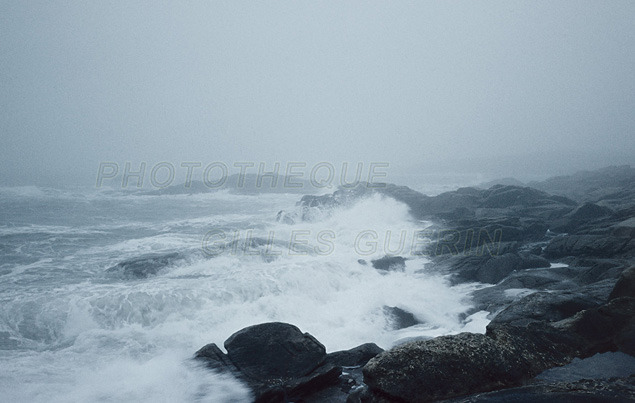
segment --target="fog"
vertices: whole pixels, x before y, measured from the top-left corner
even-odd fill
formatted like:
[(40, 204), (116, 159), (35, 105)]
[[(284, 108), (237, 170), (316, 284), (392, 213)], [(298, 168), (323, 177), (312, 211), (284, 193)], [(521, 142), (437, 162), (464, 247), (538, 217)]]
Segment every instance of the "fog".
[(187, 162), (211, 163), (219, 160), (231, 167), (235, 162), (272, 163), (303, 162), (310, 166), (324, 160), (334, 164), (389, 163), (388, 181), (437, 174), (467, 174), (485, 178), (515, 176), (524, 179), (635, 162), (635, 1), (388, 2), (251, 2), (3, 1), (0, 6), (0, 185), (94, 183), (101, 162), (133, 165), (168, 162), (178, 167)]

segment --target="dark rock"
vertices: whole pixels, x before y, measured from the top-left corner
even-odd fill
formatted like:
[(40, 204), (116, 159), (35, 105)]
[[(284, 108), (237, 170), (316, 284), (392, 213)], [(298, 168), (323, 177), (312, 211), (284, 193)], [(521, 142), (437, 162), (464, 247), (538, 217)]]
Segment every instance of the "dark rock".
[(602, 403), (635, 401), (635, 374), (627, 378), (593, 379), (587, 379), (571, 382), (544, 383), (525, 386), (444, 401), (448, 403), (506, 403), (510, 402), (519, 403)]
[(557, 237), (551, 240), (545, 249), (544, 252), (547, 257), (556, 258), (567, 256), (583, 256), (614, 257), (620, 254), (625, 248), (630, 239), (621, 237), (597, 235), (571, 235)]
[(483, 310), (493, 313), (499, 311), (520, 298), (535, 291), (551, 290), (553, 295), (562, 292), (581, 294), (601, 303), (606, 302), (615, 284), (615, 280), (607, 279), (581, 286), (575, 277), (579, 274), (579, 269), (564, 267), (541, 269), (513, 273), (499, 284), (472, 292), (472, 300), (475, 306), (467, 313), (470, 314)]
[(632, 217), (620, 222), (616, 224), (612, 227), (612, 235), (618, 237), (624, 237), (631, 238), (635, 237), (635, 217)]
[(580, 312), (570, 318), (554, 323), (554, 327), (562, 332), (575, 335), (581, 339), (577, 347), (579, 357), (586, 357), (608, 351), (620, 351), (635, 356), (635, 298), (627, 297), (621, 297), (610, 300), (607, 304)]
[(570, 219), (577, 220), (592, 220), (611, 215), (614, 212), (610, 208), (587, 202), (580, 206), (574, 210), (568, 215)]
[(512, 303), (502, 311), (490, 322), (490, 326), (506, 323), (516, 326), (526, 326), (529, 322), (538, 321), (545, 321), (552, 322), (561, 320), (572, 316), (580, 311), (601, 305), (604, 301), (586, 295), (578, 292), (562, 291), (557, 293), (543, 292), (537, 292), (524, 297)]
[(378, 270), (385, 271), (405, 271), (405, 261), (406, 259), (400, 256), (384, 256), (383, 258), (377, 259), (371, 261), (373, 267)]
[(337, 383), (342, 372), (342, 368), (340, 367), (328, 365), (324, 365), (316, 369), (306, 376), (298, 378), (285, 382), (284, 387), (288, 399), (292, 401), (297, 400), (298, 397), (308, 396), (329, 386)]
[(550, 262), (539, 256), (528, 254), (513, 253), (511, 252), (492, 256), (488, 254), (476, 255), (459, 255), (438, 259), (433, 266), (433, 270), (444, 272), (444, 274), (453, 274), (452, 283), (472, 282), (475, 281), (485, 283), (495, 284), (506, 278), (513, 272), (536, 268), (541, 268), (550, 267)]
[(605, 379), (617, 377), (627, 377), (635, 373), (635, 358), (622, 352), (607, 352), (605, 353), (600, 353), (584, 359), (574, 358), (570, 363), (560, 367), (554, 367), (543, 372), (536, 377), (534, 381), (545, 382), (572, 382), (584, 379)]
[(289, 324), (277, 322), (271, 322), (248, 327), (233, 334), (224, 343), (229, 358), (240, 371), (248, 377), (261, 381), (274, 383), (292, 378), (307, 375), (321, 365), (326, 357), (325, 347), (310, 334), (301, 332), (297, 327)]
[[(334, 364), (335, 360), (325, 363), (326, 355), (324, 346), (308, 333), (303, 333), (293, 325), (276, 322), (271, 322), (248, 327), (235, 333), (223, 343), (228, 353), (224, 354), (215, 344), (208, 344), (195, 353), (195, 359), (203, 363), (210, 369), (231, 374), (248, 385), (254, 394), (256, 403), (285, 403), (291, 401), (298, 401), (319, 391), (339, 383), (342, 367)], [(340, 356), (341, 361), (348, 357)], [(360, 351), (357, 358), (364, 354)]]
[(360, 367), (353, 369), (348, 369), (340, 375), (338, 382), (322, 389), (313, 392), (299, 400), (299, 402), (306, 403), (321, 403), (325, 402), (334, 403), (344, 403), (348, 401), (350, 393), (352, 393), (355, 389), (360, 388), (363, 383), (363, 378)]
[[(635, 182), (635, 169), (625, 164), (625, 166), (613, 166), (594, 171), (583, 171), (567, 176), (561, 176), (550, 178), (542, 182), (532, 182), (528, 184), (537, 189), (548, 192), (555, 195), (565, 196), (573, 200), (594, 202), (600, 200), (610, 199), (612, 195), (621, 191), (632, 187)], [(627, 199), (628, 195), (623, 195), (626, 197), (613, 197), (617, 199), (625, 199), (622, 204), (628, 204), (628, 200), (632, 203), (635, 198)]]
[(221, 351), (216, 344), (211, 343), (198, 350), (195, 354), (195, 359), (205, 364), (207, 368), (215, 370), (222, 373), (229, 373), (235, 376), (239, 376), (240, 372), (236, 366), (231, 361), (226, 354)]
[(396, 330), (409, 327), (414, 326), (420, 323), (413, 314), (402, 309), (397, 307), (384, 306), (382, 309), (384, 314), (388, 321), (390, 329)]
[(523, 256), (509, 253), (501, 256), (493, 256), (483, 265), (477, 269), (475, 279), (480, 282), (496, 284), (505, 278), (514, 271), (527, 270), (525, 269), (550, 267), (550, 263), (545, 259), (538, 256), (532, 255)]
[(521, 380), (525, 378), (524, 371), (525, 364), (517, 358), (516, 351), (503, 348), (492, 339), (480, 334), (462, 333), (454, 336), (442, 336), (431, 340), (408, 343), (381, 354), (369, 361), (364, 368), (364, 380), (373, 394), (398, 401), (417, 402), (424, 402), (482, 391), (488, 391), (507, 386), (519, 384)]
[(164, 269), (184, 259), (184, 256), (177, 252), (161, 254), (150, 254), (131, 259), (121, 262), (114, 266), (107, 269), (106, 272), (110, 275), (119, 275), (126, 279), (137, 279), (146, 278), (152, 275), (155, 275)]
[[(635, 298), (621, 297), (601, 306), (583, 310), (568, 318), (556, 322), (536, 321), (520, 321), (509, 314), (510, 321), (489, 323), (486, 335), (465, 333), (405, 344), (385, 352), (370, 360), (364, 368), (364, 380), (369, 390), (360, 394), (361, 401), (395, 401), (422, 402), (449, 398), (517, 386), (550, 368), (567, 364), (575, 357), (585, 358), (603, 352), (619, 350), (633, 355), (635, 340)], [(555, 317), (568, 315), (572, 310), (565, 306)]]
[(351, 349), (339, 351), (328, 354), (326, 358), (326, 362), (335, 366), (350, 367), (363, 366), (372, 358), (385, 350), (373, 343), (366, 343)]
[(612, 280), (617, 280), (624, 268), (623, 262), (616, 259), (580, 259), (575, 263), (585, 266), (589, 266), (591, 267), (581, 269), (581, 272), (576, 276), (575, 280), (581, 284), (590, 284), (609, 279)]
[(635, 266), (628, 269), (624, 270), (621, 274), (614, 288), (609, 297), (610, 300), (621, 297), (635, 297)]

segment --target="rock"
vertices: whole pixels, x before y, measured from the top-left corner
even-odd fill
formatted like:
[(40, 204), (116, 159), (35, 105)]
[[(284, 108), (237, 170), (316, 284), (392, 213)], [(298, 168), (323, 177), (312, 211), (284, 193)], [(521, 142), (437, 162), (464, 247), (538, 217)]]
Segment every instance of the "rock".
[(373, 343), (366, 343), (351, 349), (339, 351), (328, 354), (325, 361), (335, 366), (350, 367), (363, 366), (372, 358), (385, 350)]
[(550, 263), (546, 259), (533, 255), (529, 255), (523, 256), (509, 253), (501, 256), (493, 256), (483, 265), (477, 269), (475, 279), (480, 282), (496, 284), (513, 272), (533, 268), (540, 268), (549, 267)]
[(408, 343), (383, 353), (370, 360), (363, 370), (365, 382), (373, 394), (398, 401), (417, 402), (425, 402), (482, 391), (488, 391), (507, 386), (519, 384), (525, 377), (523, 369), (526, 365), (517, 359), (515, 351), (503, 348), (491, 338), (480, 334), (463, 333), (452, 336), (442, 336), (431, 340)]
[[(601, 306), (583, 310), (568, 318), (555, 322), (524, 320), (522, 315), (507, 314), (509, 320), (489, 323), (486, 335), (467, 333), (408, 343), (382, 353), (368, 362), (363, 370), (365, 382), (368, 386), (368, 392), (360, 392), (360, 401), (395, 401), (420, 402), (444, 399), (516, 386), (550, 368), (567, 364), (575, 357), (586, 358), (598, 353), (619, 350), (628, 354), (635, 353), (635, 298), (621, 297)], [(579, 296), (575, 296), (573, 308), (569, 309), (566, 304), (555, 304), (564, 308), (553, 315), (540, 315), (549, 318), (569, 315), (572, 311), (578, 308)], [(540, 298), (533, 297), (540, 303)]]
[(635, 297), (635, 266), (633, 266), (628, 269), (624, 270), (621, 274), (614, 288), (609, 297), (610, 300), (621, 297)]
[(483, 310), (493, 313), (503, 309), (523, 296), (537, 291), (552, 290), (551, 296), (561, 292), (581, 294), (599, 303), (606, 302), (615, 284), (615, 280), (607, 279), (581, 286), (576, 280), (576, 276), (579, 270), (565, 267), (547, 269), (539, 269), (514, 273), (497, 285), (477, 290), (472, 293), (472, 300), (475, 306), (467, 313), (471, 314)]
[(422, 323), (417, 320), (413, 314), (402, 309), (397, 307), (384, 306), (382, 309), (384, 314), (388, 321), (389, 326), (392, 330), (396, 330), (410, 327)]
[(570, 318), (554, 323), (554, 327), (561, 332), (574, 335), (582, 341), (576, 346), (579, 357), (587, 357), (599, 353), (618, 350), (635, 357), (635, 298), (627, 297), (620, 297), (610, 300), (607, 304), (580, 312)]
[(523, 253), (513, 252), (509, 252), (501, 255), (491, 255), (487, 254), (475, 255), (460, 255), (437, 259), (433, 269), (448, 274), (453, 274), (452, 283), (477, 282), (496, 284), (510, 275), (515, 272), (529, 269), (550, 267), (550, 262), (539, 256)]
[(615, 257), (624, 251), (630, 239), (621, 237), (598, 235), (572, 235), (570, 236), (561, 236), (552, 239), (544, 250), (545, 256), (552, 258), (558, 258), (566, 256), (580, 256)]
[(583, 171), (567, 176), (561, 176), (553, 177), (541, 182), (532, 182), (528, 184), (537, 189), (548, 192), (555, 195), (565, 196), (574, 200), (583, 201), (596, 201), (609, 198), (614, 193), (622, 189), (629, 189), (635, 182), (635, 169), (625, 164), (625, 166), (612, 166), (593, 171)]
[(512, 303), (502, 311), (490, 322), (490, 326), (493, 326), (505, 323), (515, 326), (526, 326), (529, 322), (542, 321), (553, 322), (568, 318), (585, 309), (596, 307), (605, 302), (578, 292), (565, 291), (561, 291), (557, 293), (543, 292), (537, 292), (524, 297)]
[(587, 202), (573, 210), (568, 216), (569, 219), (584, 221), (593, 220), (610, 215), (614, 212), (610, 208)]
[(325, 365), (331, 365), (344, 368), (338, 384), (333, 385), (311, 394), (302, 400), (305, 403), (320, 403), (324, 402), (343, 403), (347, 402), (351, 400), (350, 394), (355, 395), (355, 391), (363, 386), (363, 378), (361, 366), (365, 365), (369, 360), (384, 351), (374, 343), (367, 343), (348, 350), (339, 351), (328, 354)]
[(195, 359), (205, 364), (207, 368), (215, 370), (222, 373), (229, 373), (235, 376), (240, 376), (240, 372), (236, 366), (231, 361), (220, 349), (216, 344), (212, 343), (206, 345), (195, 353)]
[(375, 269), (388, 272), (389, 271), (405, 271), (405, 261), (406, 259), (400, 256), (384, 256), (383, 258), (377, 259), (371, 261), (372, 265)]
[(297, 327), (289, 324), (277, 322), (271, 322), (247, 327), (233, 334), (225, 341), (224, 346), (231, 361), (243, 374), (250, 378), (265, 382), (277, 382), (281, 379), (285, 379), (307, 375), (321, 365), (326, 357), (325, 347), (310, 334), (301, 332)]
[(560, 367), (554, 367), (543, 372), (536, 377), (533, 381), (546, 382), (573, 382), (584, 379), (605, 379), (617, 377), (627, 377), (635, 373), (635, 357), (629, 355), (621, 352), (608, 352), (604, 353), (600, 353), (584, 359), (574, 358), (570, 363)]
[(625, 378), (595, 379), (587, 379), (571, 382), (544, 383), (525, 386), (444, 401), (446, 403), (505, 403), (509, 402), (520, 403), (583, 403), (620, 402), (635, 401), (635, 374)]
[(335, 362), (353, 357), (359, 359), (372, 348), (359, 346), (361, 351), (351, 352), (349, 356), (337, 355), (328, 362), (324, 346), (308, 333), (303, 333), (296, 327), (287, 323), (273, 322), (247, 327), (235, 333), (226, 340), (224, 345), (228, 353), (224, 354), (215, 344), (208, 344), (195, 353), (195, 359), (205, 364), (208, 368), (221, 372), (229, 373), (247, 384), (254, 394), (256, 403), (283, 403), (301, 399), (338, 383), (342, 370)]
[(631, 238), (635, 237), (635, 217), (632, 217), (620, 222), (616, 224), (612, 227), (612, 235), (618, 237), (624, 237)]
[(161, 254), (149, 254), (121, 262), (114, 266), (107, 269), (106, 272), (110, 275), (119, 275), (126, 279), (140, 279), (155, 275), (164, 269), (184, 259), (184, 256), (177, 252)]
[(588, 269), (582, 268), (580, 273), (575, 278), (576, 281), (581, 284), (590, 284), (609, 279), (616, 281), (621, 273), (624, 269), (623, 261), (616, 259), (579, 259), (573, 263), (585, 267), (590, 266)]

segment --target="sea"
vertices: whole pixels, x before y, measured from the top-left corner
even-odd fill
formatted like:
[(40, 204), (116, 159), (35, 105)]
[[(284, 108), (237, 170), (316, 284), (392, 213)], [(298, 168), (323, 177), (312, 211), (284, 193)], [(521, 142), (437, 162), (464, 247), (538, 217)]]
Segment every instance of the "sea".
[[(485, 311), (467, 315), (472, 306), (469, 294), (479, 284), (450, 285), (447, 278), (426, 269), (427, 256), (415, 252), (416, 234), (431, 224), (412, 218), (406, 205), (385, 196), (372, 195), (341, 206), (320, 210), (303, 220), (297, 203), (302, 195), (280, 193), (244, 195), (223, 191), (195, 194), (155, 195), (111, 187), (0, 187), (0, 401), (8, 402), (249, 402), (249, 391), (234, 378), (208, 370), (192, 359), (194, 352), (210, 342), (220, 346), (233, 333), (250, 325), (275, 321), (291, 323), (316, 337), (330, 353), (372, 341), (386, 349), (408, 340), (470, 331), (483, 333), (488, 322)], [(176, 252), (178, 257), (148, 276), (127, 276), (116, 270), (118, 264), (147, 256), (170, 256)], [(386, 307), (396, 307), (413, 314), (419, 324), (398, 330), (386, 312)], [(371, 262), (388, 254), (407, 258), (404, 270), (384, 271), (374, 269)], [(280, 212), (293, 219), (280, 219)]]

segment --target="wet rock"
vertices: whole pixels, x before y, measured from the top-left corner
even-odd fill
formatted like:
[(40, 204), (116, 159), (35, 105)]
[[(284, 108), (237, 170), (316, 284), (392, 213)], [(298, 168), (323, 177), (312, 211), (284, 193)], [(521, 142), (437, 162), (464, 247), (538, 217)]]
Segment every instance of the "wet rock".
[(413, 314), (402, 309), (397, 307), (384, 306), (382, 309), (384, 314), (388, 321), (390, 329), (396, 330), (409, 327), (414, 326), (420, 323)]
[(612, 235), (619, 237), (626, 237), (631, 238), (635, 237), (635, 217), (632, 217), (620, 222), (616, 224), (612, 227)]
[(228, 357), (241, 372), (251, 378), (266, 382), (306, 375), (321, 365), (326, 357), (325, 347), (310, 334), (301, 332), (298, 328), (292, 325), (278, 322), (272, 322), (251, 326), (236, 332), (227, 339), (224, 344)]
[(158, 274), (162, 270), (184, 259), (184, 256), (177, 252), (161, 254), (149, 254), (121, 262), (114, 266), (107, 269), (106, 271), (109, 276), (118, 275), (126, 279), (139, 279), (146, 278), (150, 276)]
[(635, 356), (635, 298), (627, 297), (620, 297), (611, 300), (602, 306), (582, 311), (570, 318), (554, 323), (554, 327), (561, 332), (574, 335), (580, 339), (580, 343), (576, 346), (579, 357), (586, 357), (608, 351), (620, 351)]
[(417, 402), (424, 402), (482, 391), (488, 391), (511, 385), (516, 385), (525, 377), (523, 367), (527, 365), (516, 358), (515, 351), (503, 348), (490, 338), (480, 334), (463, 333), (453, 336), (442, 336), (431, 340), (408, 343), (383, 353), (369, 361), (364, 368), (364, 381), (374, 395), (398, 401)]
[[(585, 358), (603, 352), (619, 350), (628, 354), (633, 354), (635, 339), (635, 298), (620, 297), (600, 306), (583, 310), (568, 318), (555, 322), (532, 320), (521, 322), (509, 314), (510, 321), (489, 323), (486, 335), (466, 333), (404, 344), (381, 354), (370, 360), (364, 368), (364, 380), (368, 387), (368, 391), (360, 393), (360, 401), (394, 401), (423, 402), (444, 399), (516, 386), (550, 368), (567, 364), (575, 357)], [(566, 309), (559, 314), (565, 316), (570, 313)]]
[(453, 274), (452, 283), (474, 282), (475, 281), (485, 283), (496, 284), (510, 275), (515, 272), (529, 269), (550, 267), (550, 262), (539, 256), (523, 253), (513, 252), (509, 252), (501, 255), (491, 255), (487, 254), (475, 255), (460, 255), (439, 259), (433, 269), (446, 274)]
[(490, 325), (496, 325), (505, 323), (517, 326), (526, 326), (529, 322), (538, 321), (544, 321), (553, 322), (568, 318), (583, 310), (599, 306), (605, 301), (577, 292), (561, 291), (557, 293), (545, 292), (537, 292), (522, 298), (512, 303), (495, 317), (490, 323)]
[(371, 261), (373, 267), (378, 270), (387, 272), (390, 271), (405, 271), (405, 263), (406, 259), (400, 256), (384, 256), (384, 257), (377, 259)]
[(446, 400), (445, 403), (506, 403), (510, 402), (519, 403), (590, 403), (635, 401), (635, 375), (625, 378), (595, 379), (586, 379), (573, 382), (567, 382), (545, 383), (530, 385), (456, 399)]
[(622, 272), (616, 284), (609, 297), (611, 300), (616, 298), (623, 297), (635, 297), (635, 266), (634, 266)]
[(629, 238), (600, 235), (572, 235), (557, 237), (551, 240), (543, 252), (547, 257), (554, 258), (558, 258), (566, 256), (584, 256), (611, 257), (615, 257), (625, 250), (630, 240)]
[(195, 358), (211, 369), (230, 374), (243, 381), (251, 388), (256, 403), (284, 403), (298, 400), (338, 383), (342, 370), (340, 366), (326, 361), (327, 356), (323, 345), (308, 333), (302, 333), (296, 326), (278, 322), (272, 322), (247, 327), (235, 333), (226, 340), (224, 344), (227, 354), (223, 353), (215, 344), (207, 344), (195, 354)]
[(363, 366), (372, 358), (385, 350), (373, 343), (366, 343), (351, 349), (339, 351), (328, 354), (325, 361), (335, 366), (350, 367)]
[(195, 359), (205, 364), (207, 368), (215, 370), (222, 373), (229, 373), (235, 376), (240, 376), (240, 372), (236, 366), (231, 361), (224, 352), (223, 353), (216, 344), (210, 342), (195, 353)]

